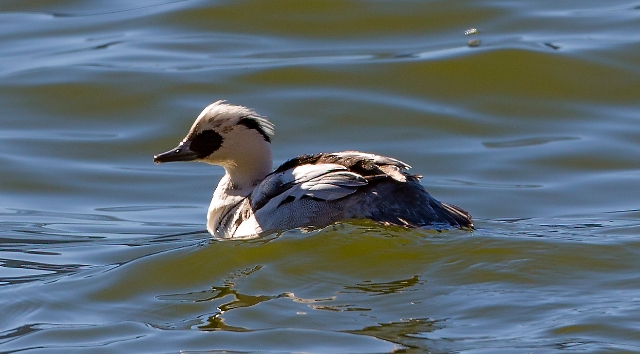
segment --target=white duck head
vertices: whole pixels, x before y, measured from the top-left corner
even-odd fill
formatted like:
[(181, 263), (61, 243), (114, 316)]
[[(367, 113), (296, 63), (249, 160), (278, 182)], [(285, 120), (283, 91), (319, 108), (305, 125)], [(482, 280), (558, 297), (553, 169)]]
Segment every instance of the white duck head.
[(224, 167), (233, 186), (238, 189), (249, 189), (254, 187), (272, 170), (272, 156), (270, 147), (271, 137), (274, 133), (273, 124), (249, 108), (228, 104), (221, 100), (206, 107), (196, 119), (187, 135), (177, 147), (164, 153), (154, 156), (154, 162), (159, 163), (179, 161), (197, 161)]

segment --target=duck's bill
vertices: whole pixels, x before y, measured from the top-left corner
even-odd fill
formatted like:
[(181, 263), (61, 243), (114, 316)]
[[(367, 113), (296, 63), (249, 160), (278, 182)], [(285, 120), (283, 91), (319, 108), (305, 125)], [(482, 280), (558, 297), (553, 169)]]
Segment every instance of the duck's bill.
[(177, 147), (173, 149), (163, 153), (154, 156), (154, 162), (159, 164), (160, 163), (170, 162), (185, 161), (192, 161), (198, 158), (197, 153), (189, 149), (187, 145), (182, 144)]

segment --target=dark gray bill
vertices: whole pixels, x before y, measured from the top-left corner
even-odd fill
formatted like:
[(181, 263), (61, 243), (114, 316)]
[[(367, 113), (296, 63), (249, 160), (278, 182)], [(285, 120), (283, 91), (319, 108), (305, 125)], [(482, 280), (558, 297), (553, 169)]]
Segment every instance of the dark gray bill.
[(154, 156), (154, 162), (157, 163), (173, 162), (180, 161), (190, 161), (194, 160), (198, 158), (197, 152), (190, 150), (187, 144), (182, 144), (177, 147), (173, 149), (163, 153)]

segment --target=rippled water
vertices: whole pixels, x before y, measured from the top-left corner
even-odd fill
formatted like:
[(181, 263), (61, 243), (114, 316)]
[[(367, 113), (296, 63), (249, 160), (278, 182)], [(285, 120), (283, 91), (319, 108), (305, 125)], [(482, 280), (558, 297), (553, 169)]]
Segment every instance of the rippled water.
[[(636, 1), (283, 1), (4, 1), (0, 5), (0, 166), (0, 352), (8, 352), (266, 352), (517, 352), (640, 352), (640, 187), (640, 65), (640, 2)], [(203, 107), (219, 98), (252, 107), (275, 122), (274, 154), (277, 164), (301, 153), (355, 149), (396, 157), (410, 164), (434, 196), (470, 210), (478, 228), (475, 232), (414, 230), (380, 227), (370, 223), (343, 224), (310, 233), (294, 231), (253, 241), (217, 242), (204, 231), (206, 207), (223, 169), (196, 164), (153, 165), (152, 155), (175, 146)]]

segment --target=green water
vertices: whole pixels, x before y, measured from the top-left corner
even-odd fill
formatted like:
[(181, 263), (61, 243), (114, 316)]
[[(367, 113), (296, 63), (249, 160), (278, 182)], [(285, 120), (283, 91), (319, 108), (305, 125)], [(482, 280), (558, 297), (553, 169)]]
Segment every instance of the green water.
[[(640, 187), (640, 65), (640, 3), (636, 1), (234, 1), (3, 1), (0, 5), (0, 315), (0, 352), (58, 353), (270, 352), (545, 353), (562, 352), (640, 352)], [(296, 230), (252, 241), (214, 242), (205, 230), (206, 209), (223, 169), (194, 163), (154, 165), (151, 157), (179, 143), (201, 109), (218, 98), (254, 108), (277, 125), (272, 146), (276, 165), (300, 154), (358, 149), (407, 161), (434, 197), (463, 207), (473, 215), (478, 230), (441, 232), (380, 227), (371, 223), (340, 224), (307, 234)]]

